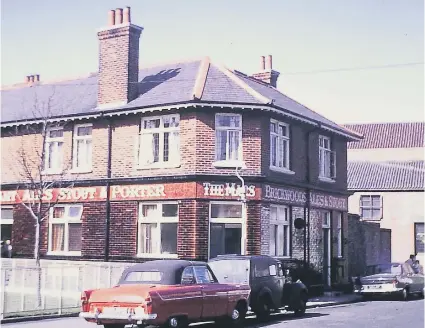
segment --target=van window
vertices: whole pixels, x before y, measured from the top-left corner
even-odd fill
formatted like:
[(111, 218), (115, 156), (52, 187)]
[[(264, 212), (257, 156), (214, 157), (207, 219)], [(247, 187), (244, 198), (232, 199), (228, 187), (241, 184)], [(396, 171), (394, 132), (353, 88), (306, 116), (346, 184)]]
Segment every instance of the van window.
[(255, 263), (254, 268), (254, 273), (255, 277), (262, 277), (269, 276), (270, 274), (269, 270), (269, 266), (267, 262), (263, 261), (259, 261)]

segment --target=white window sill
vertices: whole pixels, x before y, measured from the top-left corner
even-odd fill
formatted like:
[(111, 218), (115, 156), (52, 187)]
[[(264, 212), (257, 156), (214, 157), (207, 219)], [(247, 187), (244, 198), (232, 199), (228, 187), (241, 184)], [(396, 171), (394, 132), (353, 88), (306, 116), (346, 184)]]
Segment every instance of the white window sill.
[(284, 168), (277, 167), (271, 166), (270, 165), (270, 170), (276, 172), (292, 175), (296, 174), (295, 173), (294, 171)]
[(69, 171), (71, 173), (93, 173), (92, 168), (74, 168)]
[(169, 254), (163, 253), (165, 254), (159, 253), (139, 253), (135, 256), (142, 258), (158, 258), (156, 259), (166, 258), (173, 259), (178, 258), (178, 255), (176, 254)]
[(335, 183), (335, 179), (331, 179), (333, 178), (319, 176), (319, 180), (323, 182), (331, 183)]
[(139, 165), (135, 168), (138, 170), (159, 169), (164, 168), (178, 168), (182, 166), (180, 165), (182, 164), (178, 163), (158, 162), (156, 163), (154, 163), (146, 165)]
[(62, 174), (65, 172), (61, 169), (59, 170), (55, 170), (49, 169), (51, 170), (45, 170), (40, 173), (43, 175), (57, 175)]
[(46, 255), (57, 256), (81, 256), (81, 251), (71, 251), (67, 252), (61, 251), (50, 251), (46, 253), (48, 254)]
[(239, 160), (223, 160), (219, 161), (216, 161), (212, 163), (213, 167), (218, 168), (246, 168), (243, 162)]
[(280, 259), (291, 259), (291, 256), (283, 256), (269, 255), (272, 257)]

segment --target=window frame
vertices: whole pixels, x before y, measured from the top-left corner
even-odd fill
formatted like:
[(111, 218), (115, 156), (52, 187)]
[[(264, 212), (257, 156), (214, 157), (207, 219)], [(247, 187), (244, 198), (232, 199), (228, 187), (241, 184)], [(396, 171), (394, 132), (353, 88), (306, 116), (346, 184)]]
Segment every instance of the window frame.
[[(336, 179), (336, 152), (332, 150), (332, 141), (330, 137), (322, 135), (319, 135), (319, 179), (326, 182), (334, 182)], [(325, 159), (328, 153), (329, 155), (329, 166), (328, 168)], [(328, 141), (328, 147), (324, 147), (324, 141)], [(327, 174), (326, 170), (329, 170), (329, 175)]]
[[(141, 118), (139, 129), (135, 144), (135, 154), (136, 168), (139, 169), (162, 168), (173, 168), (180, 167), (181, 163), (181, 144), (180, 140), (181, 132), (181, 117), (179, 113), (171, 114), (151, 116), (146, 116)], [(142, 146), (142, 136), (145, 135), (152, 134), (157, 133), (159, 134), (158, 152), (159, 156), (158, 155), (159, 160), (155, 162), (141, 164), (141, 155), (143, 151)], [(168, 133), (172, 134), (170, 133), (178, 132), (179, 138), (178, 149), (176, 153), (178, 154), (178, 159), (173, 161), (164, 161), (164, 133)], [(174, 118), (172, 117), (178, 118), (179, 123), (178, 127), (170, 127), (164, 128), (164, 119), (165, 117)], [(144, 123), (147, 121), (157, 120), (160, 119), (160, 127), (158, 128), (144, 129)], [(150, 149), (153, 151), (153, 148)]]
[[(65, 140), (64, 135), (65, 131), (63, 126), (51, 126), (47, 128), (46, 129), (46, 133), (44, 143), (45, 143), (44, 148), (45, 149), (44, 154), (44, 169), (43, 171), (47, 173), (60, 173), (63, 171), (64, 161), (64, 142)], [(59, 162), (60, 162), (58, 167), (55, 167), (49, 168), (48, 165), (51, 155), (49, 149), (51, 148), (49, 147), (50, 143), (56, 143), (56, 145), (60, 143), (62, 144), (61, 154), (60, 154), (62, 158), (61, 158)], [(50, 132), (53, 131), (62, 131), (62, 137), (50, 137)]]
[[(72, 151), (73, 156), (72, 163), (74, 172), (90, 172), (92, 171), (93, 163), (93, 157), (91, 154), (90, 162), (83, 166), (77, 166), (78, 150), (78, 141), (82, 140), (86, 141), (89, 140), (91, 144), (91, 152), (93, 155), (93, 124), (91, 123), (84, 123), (82, 124), (77, 124), (74, 126), (73, 137), (73, 153)], [(80, 127), (91, 127), (92, 129), (92, 133), (88, 136), (78, 136), (78, 128), (82, 128)]]
[[(290, 150), (291, 145), (291, 141), (290, 124), (274, 119), (270, 119), (269, 131), (270, 151), (270, 163), (269, 167), (271, 170), (285, 173), (290, 174), (295, 174), (290, 168), (291, 162), (290, 163), (291, 148)], [(276, 158), (276, 164), (278, 163), (279, 147), (279, 143), (282, 142), (281, 139), (287, 144), (286, 151), (284, 155), (285, 162), (283, 168), (277, 165), (273, 165), (272, 156), (273, 158), (273, 151), (271, 146), (272, 144), (272, 137), (276, 137), (278, 145), (276, 147), (276, 154), (274, 154)], [(286, 129), (286, 135), (284, 136), (279, 135), (278, 132), (272, 132), (271, 127), (272, 124), (276, 124), (277, 128), (280, 126), (284, 126)]]
[[(214, 137), (215, 145), (214, 164), (212, 164), (216, 167), (238, 167), (239, 163), (243, 162), (243, 118), (242, 114), (236, 113), (215, 113)], [(238, 158), (235, 160), (229, 158), (229, 131), (235, 131), (239, 132), (238, 145), (239, 145), (238, 154)], [(226, 131), (227, 142), (226, 145), (226, 157), (224, 160), (218, 158), (219, 151), (217, 133), (219, 131)], [(219, 126), (218, 121), (219, 117), (224, 117), (229, 116), (239, 117), (240, 123), (240, 127), (236, 128)]]
[[(271, 218), (271, 214), (270, 215), (269, 230), (269, 255), (272, 256), (282, 258), (291, 258), (292, 254), (291, 231), (291, 213), (290, 206), (277, 204), (270, 204), (270, 213), (271, 213), (271, 207), (275, 207), (278, 214), (280, 209), (284, 211), (282, 212), (286, 212), (287, 217), (284, 219), (279, 219), (279, 217), (275, 220)], [(273, 256), (271, 253), (271, 234), (272, 232), (271, 227), (282, 226), (283, 230), (284, 238), (283, 243), (286, 243), (287, 255), (283, 254), (284, 255), (277, 255), (276, 253), (277, 245), (277, 241), (275, 237), (275, 252)], [(287, 228), (287, 235), (285, 235), (285, 225)]]
[(338, 212), (337, 219), (337, 223), (336, 227), (337, 231), (337, 257), (339, 258), (343, 258), (344, 253), (343, 248), (343, 214), (340, 212)]
[[(381, 221), (383, 218), (383, 196), (379, 194), (361, 194), (359, 198), (359, 213), (362, 220), (369, 221)], [(380, 207), (374, 207), (373, 204), (373, 198), (375, 197), (379, 197)], [(363, 206), (362, 204), (362, 200), (366, 197), (368, 197), (370, 201), (370, 206)], [(370, 211), (371, 211), (371, 216), (367, 218), (366, 219), (363, 215), (363, 210), (366, 209)], [(373, 215), (373, 210), (379, 210), (380, 212), (379, 218), (374, 218)]]
[[(178, 258), (177, 249), (175, 254), (167, 253), (161, 253), (161, 223), (165, 224), (168, 223), (177, 223), (177, 230), (179, 226), (179, 201), (161, 201), (157, 202), (151, 201), (145, 202), (139, 202), (138, 208), (137, 229), (137, 257), (148, 258)], [(154, 243), (156, 237), (156, 247), (159, 251), (151, 253), (141, 253), (141, 230), (140, 228), (141, 224), (157, 224), (158, 228), (157, 227), (155, 235), (153, 238)], [(143, 205), (156, 205), (158, 212), (162, 213), (162, 205), (167, 204), (177, 205), (177, 217), (163, 217), (162, 215), (154, 218), (146, 218), (142, 217), (142, 209)], [(176, 238), (178, 239), (178, 229)]]
[[(208, 217), (209, 221), (208, 226), (208, 259), (210, 259), (211, 251), (211, 224), (217, 223), (218, 224), (241, 224), (241, 255), (245, 255), (246, 251), (245, 243), (247, 234), (246, 229), (247, 225), (246, 220), (243, 216), (244, 216), (243, 209), (243, 203), (239, 201), (209, 201), (209, 212)], [(236, 205), (241, 205), (241, 218), (212, 218), (211, 209), (213, 204)]]
[(423, 230), (425, 231), (425, 223), (423, 222), (414, 222), (414, 244), (415, 254), (424, 254), (425, 252), (425, 244), (424, 246), (424, 250), (421, 252), (418, 251), (417, 242), (417, 234), (418, 226), (420, 225), (424, 226)]
[(1, 225), (6, 224), (13, 225), (14, 221), (13, 215), (14, 207), (11, 205), (1, 205), (0, 208), (0, 210), (7, 209), (12, 211), (12, 218), (10, 219), (5, 219), (1, 218), (0, 221), (0, 223)]
[[(48, 255), (62, 255), (77, 256), (81, 256), (81, 251), (68, 251), (69, 243), (69, 224), (76, 223), (83, 224), (82, 216), (84, 208), (83, 204), (77, 204), (71, 203), (73, 204), (57, 204), (49, 209), (49, 213), (48, 234), (49, 232), (48, 241)], [(64, 224), (65, 228), (64, 229), (64, 251), (53, 251), (52, 249), (53, 243), (52, 236), (53, 238), (52, 229), (53, 224)], [(65, 213), (64, 218), (53, 218), (54, 208), (63, 206), (65, 209)], [(70, 218), (68, 214), (70, 207), (80, 207), (80, 214), (78, 219)]]

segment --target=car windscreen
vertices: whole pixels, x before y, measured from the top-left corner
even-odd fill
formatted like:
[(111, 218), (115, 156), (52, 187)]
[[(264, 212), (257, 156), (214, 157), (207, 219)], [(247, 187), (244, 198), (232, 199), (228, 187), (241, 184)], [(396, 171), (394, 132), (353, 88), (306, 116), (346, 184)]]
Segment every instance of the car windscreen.
[(224, 259), (222, 260), (212, 261), (208, 263), (210, 267), (214, 273), (219, 283), (227, 283), (234, 284), (232, 283), (243, 284), (249, 284), (250, 266), (250, 260), (236, 260)]
[(161, 284), (163, 273), (158, 271), (131, 271), (125, 276), (124, 281), (126, 283), (150, 283)]
[(379, 274), (383, 273), (399, 275), (402, 271), (402, 266), (399, 264), (383, 264), (385, 265), (380, 265), (374, 266), (373, 271), (374, 272), (367, 272), (370, 274)]

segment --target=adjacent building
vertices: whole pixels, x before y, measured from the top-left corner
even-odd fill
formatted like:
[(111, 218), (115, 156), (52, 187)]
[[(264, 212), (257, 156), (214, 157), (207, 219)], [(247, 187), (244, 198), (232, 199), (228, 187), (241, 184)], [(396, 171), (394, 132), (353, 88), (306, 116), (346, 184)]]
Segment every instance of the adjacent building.
[[(330, 284), (331, 258), (337, 258), (344, 267), (345, 244), (343, 240), (347, 227), (348, 196), (347, 187), (347, 143), (362, 139), (361, 135), (338, 125), (276, 90), (279, 73), (272, 68), (272, 56), (261, 57), (260, 73), (251, 76), (215, 64), (208, 58), (189, 61), (180, 61), (156, 67), (139, 67), (139, 38), (143, 29), (131, 22), (130, 8), (109, 12), (109, 26), (99, 31), (99, 72), (68, 81), (42, 82), (39, 76), (28, 76), (24, 83), (2, 90), (2, 190), (1, 194), (2, 214), (10, 225), (11, 236), (16, 256), (32, 256), (34, 241), (34, 220), (23, 205), (38, 197), (53, 205), (42, 222), (41, 249), (43, 258), (142, 261), (155, 258), (207, 259), (224, 253), (263, 254), (305, 260), (324, 272), (325, 283)], [(25, 173), (37, 171), (41, 164), (43, 180), (54, 184), (41, 197), (29, 189)], [(22, 170), (23, 152), (29, 157), (25, 162), (28, 169)], [(36, 154), (41, 154), (45, 153), (42, 164)]]
[(419, 261), (424, 262), (424, 178), (425, 171), (424, 163), (424, 122), (414, 122), (410, 123), (390, 123), (348, 125), (344, 126), (365, 136), (361, 142), (349, 143), (348, 150), (348, 189), (354, 193), (349, 199), (349, 212), (359, 214), (363, 221), (378, 222), (382, 228), (391, 229), (391, 253), (392, 261), (404, 261), (408, 259), (410, 254), (418, 254)]

